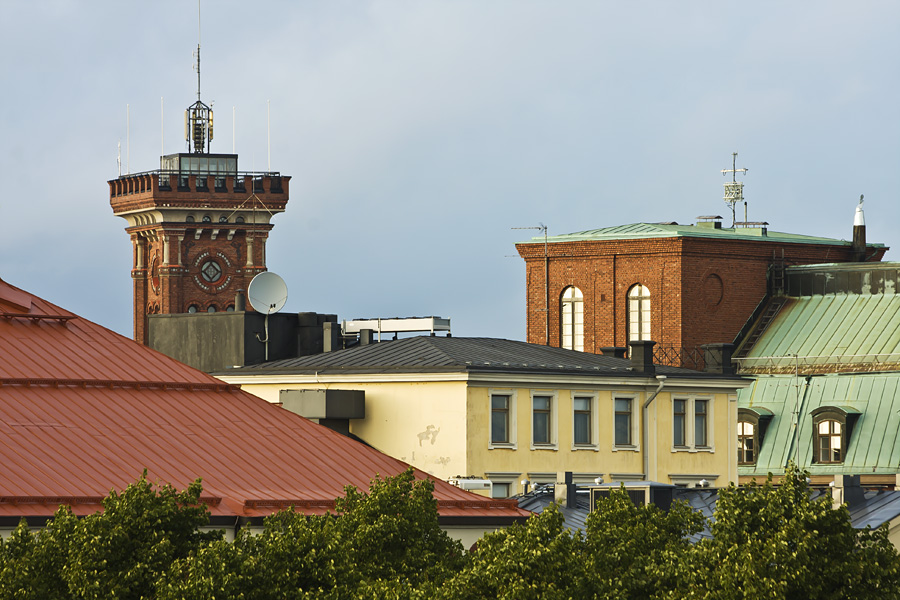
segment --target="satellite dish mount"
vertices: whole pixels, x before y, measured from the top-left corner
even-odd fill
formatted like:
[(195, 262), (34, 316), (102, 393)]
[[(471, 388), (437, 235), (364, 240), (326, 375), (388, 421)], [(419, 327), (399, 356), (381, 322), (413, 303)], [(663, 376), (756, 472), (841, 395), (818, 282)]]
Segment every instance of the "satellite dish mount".
[(258, 312), (265, 314), (265, 338), (261, 339), (258, 333), (256, 337), (260, 342), (265, 344), (265, 359), (267, 362), (269, 357), (268, 348), (269, 337), (268, 324), (268, 318), (270, 314), (280, 311), (285, 305), (288, 295), (286, 284), (282, 278), (273, 272), (263, 272), (256, 275), (251, 281), (248, 287), (248, 300), (252, 308)]

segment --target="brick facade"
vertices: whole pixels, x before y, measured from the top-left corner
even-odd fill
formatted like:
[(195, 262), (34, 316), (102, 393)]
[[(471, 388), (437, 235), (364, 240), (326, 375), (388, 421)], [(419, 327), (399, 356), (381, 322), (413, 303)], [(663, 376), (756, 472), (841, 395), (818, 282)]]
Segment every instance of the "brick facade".
[[(583, 294), (584, 351), (598, 353), (602, 347), (627, 346), (627, 292), (634, 284), (642, 284), (649, 289), (651, 300), (651, 338), (662, 348), (694, 348), (707, 343), (732, 342), (767, 292), (767, 272), (776, 260), (792, 265), (853, 261), (854, 255), (850, 244), (788, 243), (760, 236), (758, 240), (716, 239), (684, 236), (568, 241), (551, 241), (547, 247), (546, 267), (549, 272), (549, 286), (545, 287), (545, 247), (543, 243), (519, 243), (516, 248), (526, 263), (527, 342), (560, 346), (561, 328), (561, 297), (566, 287), (577, 286)], [(881, 260), (886, 247), (870, 247), (869, 260)], [(544, 311), (545, 291), (549, 299), (549, 311)]]
[(134, 340), (146, 344), (148, 315), (182, 313), (190, 311), (219, 311), (233, 309), (236, 292), (240, 289), (246, 290), (253, 277), (266, 269), (265, 246), (273, 215), (285, 211), (290, 177), (274, 174), (218, 177), (192, 175), (182, 178), (174, 174), (152, 172), (122, 177), (109, 181), (111, 205), (115, 214), (126, 219), (133, 246)]

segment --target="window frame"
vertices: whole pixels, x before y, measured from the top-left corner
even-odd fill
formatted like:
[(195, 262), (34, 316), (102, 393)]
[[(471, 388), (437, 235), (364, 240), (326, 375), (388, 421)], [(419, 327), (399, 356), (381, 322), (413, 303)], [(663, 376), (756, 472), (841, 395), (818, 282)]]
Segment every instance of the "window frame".
[[(529, 413), (530, 419), (530, 448), (533, 450), (558, 450), (558, 438), (557, 434), (558, 430), (558, 393), (555, 391), (533, 390), (530, 393)], [(535, 442), (535, 398), (549, 398), (549, 406), (547, 423), (548, 431), (548, 442)]]
[[(648, 287), (640, 283), (635, 283), (626, 291), (626, 333), (628, 341), (637, 340), (652, 340), (652, 296)], [(635, 328), (635, 316), (637, 319), (636, 326), (637, 334), (636, 338), (632, 333)]]
[[(517, 449), (517, 444), (516, 434), (517, 432), (516, 421), (517, 394), (515, 390), (507, 389), (489, 389), (487, 407), (489, 418), (489, 427), (487, 428), (488, 444), (488, 449)], [(500, 396), (506, 397), (508, 402), (507, 407), (507, 441), (503, 442), (493, 440), (493, 398)]]
[[(672, 452), (715, 452), (714, 439), (714, 396), (702, 394), (680, 394), (671, 396)], [(680, 413), (676, 413), (677, 402), (684, 402), (683, 425), (683, 444), (676, 445), (676, 418)], [(705, 434), (704, 444), (697, 443), (697, 422), (698, 414), (697, 409), (698, 403), (705, 408), (705, 412), (699, 414), (704, 414)]]
[[(596, 392), (584, 392), (574, 391), (571, 394), (572, 408), (572, 443), (571, 447), (573, 451), (584, 450), (588, 450), (599, 451), (599, 415), (598, 411), (599, 401), (599, 394)], [(575, 403), (577, 399), (585, 399), (589, 400), (589, 425), (590, 442), (586, 443), (580, 443), (576, 441), (576, 412)]]
[[(612, 434), (611, 438), (613, 451), (620, 451), (625, 450), (638, 451), (640, 446), (637, 442), (639, 438), (639, 430), (638, 432), (639, 420), (636, 410), (639, 403), (637, 394), (633, 394), (613, 393), (611, 410), (612, 420)], [(630, 432), (629, 430), (630, 443), (626, 444), (617, 443), (616, 432), (616, 420), (617, 415), (621, 414), (616, 405), (617, 400), (629, 400), (631, 409), (630, 416)]]
[[(840, 465), (846, 462), (847, 456), (855, 425), (861, 414), (857, 408), (850, 406), (820, 406), (811, 412), (813, 430), (812, 434), (813, 464), (831, 465)], [(831, 439), (839, 435), (841, 441), (840, 460), (821, 461), (821, 440), (825, 437), (819, 432), (820, 424), (829, 421), (840, 424), (840, 433), (830, 433), (826, 435)]]
[(584, 351), (584, 305), (583, 292), (576, 286), (570, 285), (563, 289), (560, 299), (560, 312), (559, 316), (560, 330), (560, 348)]

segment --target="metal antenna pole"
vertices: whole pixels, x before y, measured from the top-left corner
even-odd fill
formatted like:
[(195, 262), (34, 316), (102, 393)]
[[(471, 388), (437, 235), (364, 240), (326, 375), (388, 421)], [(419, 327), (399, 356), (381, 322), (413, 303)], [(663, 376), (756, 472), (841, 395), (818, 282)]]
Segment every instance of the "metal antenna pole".
[[(731, 208), (733, 220), (732, 229), (736, 227), (736, 211), (735, 207), (736, 203), (744, 201), (742, 193), (743, 183), (736, 181), (736, 172), (746, 173), (749, 170), (745, 168), (739, 169), (736, 168), (736, 160), (737, 152), (733, 152), (733, 166), (731, 170), (725, 169), (721, 170), (723, 176), (727, 173), (732, 173), (733, 177), (732, 182), (726, 182), (724, 185), (725, 191), (724, 196), (724, 200)], [(745, 223), (746, 221), (746, 202), (745, 204)]]
[(549, 265), (548, 242), (548, 227), (540, 222), (538, 226), (526, 227), (516, 227), (510, 228), (516, 230), (541, 230), (544, 234), (544, 266), (545, 302), (543, 311), (545, 314), (545, 345), (550, 345), (549, 328)]

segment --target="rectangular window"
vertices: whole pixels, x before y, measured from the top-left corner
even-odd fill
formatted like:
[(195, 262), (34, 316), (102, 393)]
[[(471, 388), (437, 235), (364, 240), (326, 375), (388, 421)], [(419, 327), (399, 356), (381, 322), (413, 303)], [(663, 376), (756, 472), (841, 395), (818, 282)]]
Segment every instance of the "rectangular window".
[(505, 395), (491, 395), (491, 443), (509, 443), (510, 439), (509, 435), (510, 431), (509, 423), (510, 397)]
[(708, 424), (707, 413), (708, 400), (695, 400), (694, 405), (694, 440), (695, 446), (704, 447), (708, 446), (707, 439), (707, 428)]
[(614, 431), (615, 445), (620, 446), (625, 446), (632, 445), (632, 399), (628, 398), (615, 398)]
[(549, 445), (551, 442), (551, 398), (548, 396), (533, 396), (533, 443), (536, 445)]
[(508, 498), (510, 495), (510, 483), (501, 483), (494, 482), (492, 485), (492, 498)]
[(686, 446), (686, 410), (687, 400), (679, 399), (673, 402), (674, 407), (673, 414), (673, 446)]
[(592, 442), (591, 436), (592, 424), (592, 403), (593, 399), (589, 397), (575, 397), (573, 401), (574, 407), (574, 443), (577, 445), (590, 445)]

